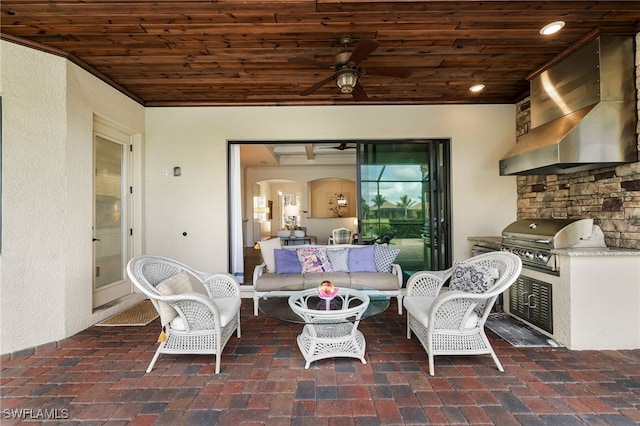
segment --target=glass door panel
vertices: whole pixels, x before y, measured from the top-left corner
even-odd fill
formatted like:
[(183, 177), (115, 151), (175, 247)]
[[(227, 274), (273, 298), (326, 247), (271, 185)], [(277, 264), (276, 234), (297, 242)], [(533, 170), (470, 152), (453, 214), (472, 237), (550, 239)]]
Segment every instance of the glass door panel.
[(94, 308), (129, 293), (129, 286), (126, 282), (124, 266), (124, 250), (126, 217), (123, 213), (124, 187), (123, 181), (124, 159), (124, 144), (96, 135), (94, 141), (95, 156), (94, 161), (95, 168), (94, 185), (94, 274), (93, 284), (94, 300)]
[(401, 250), (395, 261), (402, 266), (406, 278), (415, 271), (444, 269), (450, 265), (449, 196), (449, 167), (448, 140), (420, 140), (422, 141), (360, 143), (359, 156), (360, 201), (359, 212), (359, 234), (361, 243), (383, 242)]

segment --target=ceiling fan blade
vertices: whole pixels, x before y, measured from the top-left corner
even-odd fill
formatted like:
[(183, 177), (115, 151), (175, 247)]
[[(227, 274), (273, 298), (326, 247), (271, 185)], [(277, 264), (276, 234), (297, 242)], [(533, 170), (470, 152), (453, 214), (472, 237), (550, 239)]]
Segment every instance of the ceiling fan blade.
[(393, 67), (386, 67), (369, 67), (365, 68), (365, 73), (371, 75), (385, 76), (390, 77), (407, 78), (412, 74), (412, 70), (407, 68)]
[(311, 59), (299, 57), (290, 57), (292, 58), (288, 58), (288, 62), (293, 63), (314, 66), (322, 68), (331, 68), (328, 65)]
[(371, 39), (362, 39), (352, 53), (348, 61), (356, 64), (365, 59), (375, 50), (379, 47), (379, 43), (375, 40)]
[(354, 146), (350, 146), (346, 143), (342, 143), (338, 146), (333, 148), (342, 151), (349, 149), (356, 149), (356, 147)]
[(332, 75), (318, 82), (317, 83), (301, 92), (300, 93), (301, 96), (306, 96), (314, 92), (320, 88), (333, 79), (335, 74), (332, 74)]
[(363, 88), (360, 83), (361, 82), (357, 82), (351, 94), (352, 94), (353, 99), (357, 101), (364, 101), (368, 99), (368, 96)]

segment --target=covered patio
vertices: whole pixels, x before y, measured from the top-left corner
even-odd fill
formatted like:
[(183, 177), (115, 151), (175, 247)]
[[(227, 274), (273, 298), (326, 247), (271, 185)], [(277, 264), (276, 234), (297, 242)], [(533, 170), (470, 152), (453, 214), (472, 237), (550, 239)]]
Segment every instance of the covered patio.
[(436, 356), (436, 376), (429, 378), (427, 356), (417, 340), (406, 340), (405, 319), (392, 309), (362, 322), (360, 327), (367, 339), (366, 366), (354, 359), (332, 359), (313, 362), (309, 370), (294, 341), (302, 326), (252, 314), (251, 299), (244, 299), (242, 309), (242, 339), (232, 337), (223, 353), (221, 374), (214, 375), (215, 356), (163, 355), (152, 372), (145, 375), (145, 369), (154, 353), (160, 328), (158, 318), (145, 327), (92, 327), (65, 340), (3, 357), (1, 371), (2, 425), (50, 419), (61, 423), (110, 424), (324, 425), (487, 424), (512, 425), (634, 425), (640, 423), (640, 351), (573, 351), (560, 347), (515, 348), (489, 331), (489, 336), (506, 372), (500, 373), (489, 356)]

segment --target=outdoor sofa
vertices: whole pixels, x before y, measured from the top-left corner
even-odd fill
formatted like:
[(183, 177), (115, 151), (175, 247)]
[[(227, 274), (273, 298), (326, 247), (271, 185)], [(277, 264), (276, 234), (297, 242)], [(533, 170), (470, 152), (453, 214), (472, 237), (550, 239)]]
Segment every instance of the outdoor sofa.
[(254, 315), (258, 316), (260, 299), (275, 295), (282, 296), (296, 291), (318, 287), (324, 280), (332, 282), (333, 286), (369, 290), (377, 290), (390, 297), (397, 297), (398, 313), (402, 315), (402, 270), (399, 264), (393, 263), (400, 250), (384, 244), (362, 245), (292, 245), (282, 246), (279, 237), (259, 242), (264, 262), (256, 266), (253, 273), (254, 301)]

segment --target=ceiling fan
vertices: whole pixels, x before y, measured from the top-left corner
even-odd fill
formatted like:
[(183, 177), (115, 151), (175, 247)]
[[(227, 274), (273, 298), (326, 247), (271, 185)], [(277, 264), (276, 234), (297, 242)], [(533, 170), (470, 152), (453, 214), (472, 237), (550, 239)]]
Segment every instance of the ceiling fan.
[(355, 146), (349, 146), (349, 144), (347, 143), (340, 143), (339, 145), (335, 146), (322, 146), (317, 149), (333, 149), (337, 150), (342, 151), (349, 149), (357, 149), (357, 147)]
[[(385, 67), (376, 67), (364, 68), (359, 66), (360, 62), (367, 58), (373, 51), (379, 47), (379, 43), (375, 40), (371, 39), (362, 39), (358, 44), (353, 51), (349, 51), (349, 47), (354, 40), (352, 36), (345, 35), (340, 38), (340, 42), (344, 47), (343, 51), (337, 54), (334, 59), (334, 64), (328, 67), (334, 71), (333, 74), (313, 85), (300, 93), (301, 96), (306, 96), (316, 91), (330, 81), (335, 80), (342, 93), (351, 94), (354, 100), (361, 101), (368, 99), (367, 95), (360, 82), (360, 78), (364, 75), (367, 74), (391, 77), (406, 78), (410, 76), (412, 72), (409, 68)], [(326, 68), (326, 64), (310, 59), (299, 57), (291, 57), (288, 62), (319, 67)]]

